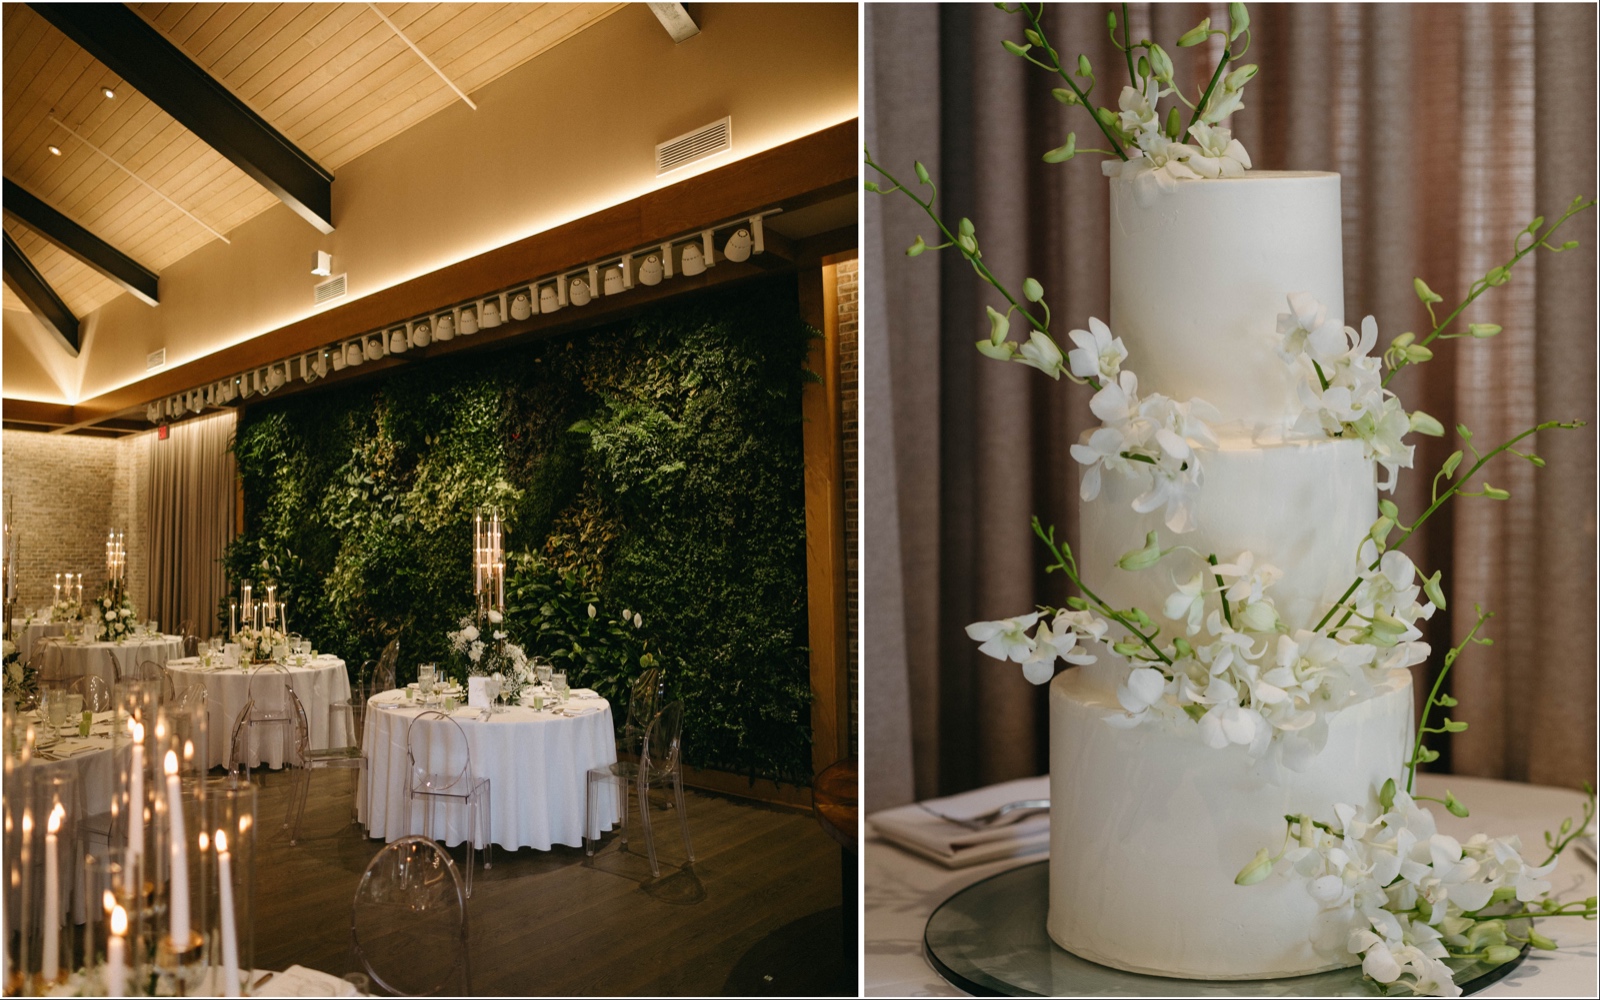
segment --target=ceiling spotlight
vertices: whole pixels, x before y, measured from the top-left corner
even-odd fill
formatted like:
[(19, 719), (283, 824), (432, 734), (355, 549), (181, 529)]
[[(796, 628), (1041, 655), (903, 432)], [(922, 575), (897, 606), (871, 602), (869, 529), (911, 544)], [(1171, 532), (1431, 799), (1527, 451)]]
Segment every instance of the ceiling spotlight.
[(655, 254), (650, 254), (642, 262), (639, 269), (639, 281), (646, 286), (653, 286), (659, 284), (663, 277), (663, 270), (660, 257)]
[[(519, 321), (531, 318), (533, 305), (530, 292), (525, 289), (518, 289), (513, 293), (508, 307), (511, 319)], [(550, 294), (553, 302), (554, 291), (550, 288)]]
[(331, 264), (332, 258), (330, 253), (316, 250), (315, 264), (311, 272), (313, 275), (322, 276), (331, 276)]
[(703, 273), (705, 269), (705, 260), (699, 245), (691, 243), (683, 246), (680, 270), (686, 276), (694, 276)]
[(544, 285), (539, 290), (539, 302), (541, 315), (555, 312), (560, 307), (558, 302), (557, 289), (555, 285)]
[(102, 92), (105, 98), (110, 99), (115, 99), (115, 93), (113, 89), (108, 87), (102, 89)]
[(607, 296), (621, 293), (623, 289), (623, 272), (620, 266), (605, 268), (603, 283), (604, 292)]
[(587, 280), (583, 277), (574, 277), (571, 281), (569, 287), (569, 299), (574, 306), (582, 306), (588, 304), (591, 299), (591, 289)]
[(56, 156), (62, 156), (62, 151), (58, 146), (49, 144), (48, 149), (50, 153)]
[(753, 244), (749, 230), (740, 227), (734, 233), (723, 249), (724, 256), (729, 260), (735, 262), (742, 262), (748, 260), (752, 250)]

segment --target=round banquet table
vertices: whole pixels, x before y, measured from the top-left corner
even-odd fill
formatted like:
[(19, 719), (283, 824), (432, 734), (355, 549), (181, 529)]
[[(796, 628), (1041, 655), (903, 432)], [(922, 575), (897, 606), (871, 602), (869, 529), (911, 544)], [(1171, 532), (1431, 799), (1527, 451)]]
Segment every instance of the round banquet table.
[(44, 637), (64, 635), (65, 624), (38, 620), (28, 621), (13, 618), (12, 627), (13, 640), (22, 661), (27, 661), (36, 642)]
[[(458, 707), (452, 716), (466, 737), (474, 776), (490, 779), (489, 837), (477, 837), (513, 850), (526, 846), (548, 851), (554, 844), (582, 847), (586, 818), (588, 771), (616, 762), (614, 725), (609, 703), (592, 692), (575, 690), (564, 707), (579, 714), (572, 716), (513, 705), (483, 721), (481, 709)], [(415, 798), (409, 818), (406, 814), (405, 785), (408, 776), (407, 733), (409, 725), (424, 709), (406, 700), (404, 689), (375, 694), (368, 702), (363, 743), (368, 763), (358, 799), (359, 816), (371, 836), (392, 841), (407, 835), (424, 833), (424, 810), (435, 801), (432, 835), (451, 847), (464, 841), (470, 828), (468, 811), (456, 802)], [(415, 735), (418, 766), (436, 774), (461, 768), (461, 759), (446, 759), (453, 741), (443, 728), (449, 723), (437, 719), (422, 723)], [(616, 794), (605, 785), (596, 813), (601, 828), (607, 830), (617, 821)]]
[(117, 676), (112, 664), (112, 655), (120, 663), (123, 675), (127, 676), (142, 662), (151, 661), (164, 666), (170, 661), (183, 656), (183, 641), (181, 636), (163, 635), (127, 640), (123, 642), (57, 642), (64, 675), (72, 677), (91, 674), (100, 676), (109, 685), (114, 684)]
[[(249, 697), (251, 677), (261, 673), (266, 680), (278, 671), (274, 668), (205, 667), (197, 657), (171, 659), (166, 665), (176, 694), (180, 696), (192, 684), (203, 684), (207, 690), (208, 718), (208, 766), (226, 765), (235, 722)], [(330, 746), (330, 705), (340, 702), (348, 703), (352, 693), (344, 660), (327, 654), (310, 659), (304, 666), (286, 665), (283, 674), (306, 710), (311, 749), (324, 749)], [(285, 764), (287, 726), (260, 726), (252, 736), (249, 748), (249, 766), (279, 768)]]

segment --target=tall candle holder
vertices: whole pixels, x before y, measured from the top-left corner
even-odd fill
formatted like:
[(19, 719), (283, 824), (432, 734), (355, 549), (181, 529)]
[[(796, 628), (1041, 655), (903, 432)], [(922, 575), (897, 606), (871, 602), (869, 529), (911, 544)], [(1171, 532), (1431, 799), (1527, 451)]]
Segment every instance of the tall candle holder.
[(254, 870), (257, 847), (257, 792), (254, 785), (227, 778), (207, 780), (204, 816), (208, 843), (202, 851), (204, 912), (205, 964), (215, 972), (210, 984), (213, 992), (225, 996), (243, 996), (253, 965)]
[(170, 991), (172, 995), (187, 996), (202, 992), (206, 971), (203, 929), (209, 918), (208, 898), (204, 892), (204, 853), (209, 847), (210, 836), (206, 830), (206, 783), (198, 780), (185, 785), (183, 776), (202, 753), (174, 713), (164, 706), (157, 708), (151, 755), (159, 760), (160, 787), (153, 795), (155, 805), (150, 862), (160, 865), (153, 908), (155, 972), (163, 981), (157, 992)]
[(113, 607), (121, 605), (125, 593), (126, 577), (126, 556), (125, 533), (114, 529), (108, 532), (106, 544), (106, 569), (107, 591), (112, 598)]
[(78, 853), (77, 774), (69, 771), (21, 767), (7, 775), (5, 801), (6, 837), (6, 994), (42, 995), (67, 982), (73, 971), (73, 925), (69, 909), (80, 860)]
[(0, 533), (0, 601), (3, 605), (3, 624), (0, 624), (5, 640), (13, 641), (13, 620), (17, 598), (17, 538), (11, 514), (12, 506), (8, 499), (5, 510), (3, 529)]
[(484, 508), (474, 514), (474, 533), (473, 554), (475, 606), (480, 621), (491, 621), (491, 611), (497, 616), (503, 615), (504, 607), (505, 557), (504, 552), (504, 528), (502, 518), (498, 508)]

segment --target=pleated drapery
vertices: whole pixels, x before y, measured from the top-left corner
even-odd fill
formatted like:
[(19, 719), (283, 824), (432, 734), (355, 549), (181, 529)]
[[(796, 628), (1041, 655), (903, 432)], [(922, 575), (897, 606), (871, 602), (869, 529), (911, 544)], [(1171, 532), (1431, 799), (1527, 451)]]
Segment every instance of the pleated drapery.
[[(984, 361), (972, 345), (987, 332), (983, 306), (1000, 301), (957, 256), (902, 256), (916, 235), (936, 235), (918, 206), (898, 195), (866, 198), (864, 725), (870, 810), (1048, 770), (1046, 697), (1016, 670), (979, 655), (962, 627), (1065, 600), (1061, 579), (1046, 576), (1028, 521), (1035, 513), (1076, 542), (1077, 469), (1067, 449), (1092, 422), (1087, 392), (1024, 367)], [(1537, 214), (1554, 220), (1575, 195), (1595, 196), (1595, 7), (1575, 4), (1251, 4), (1256, 76), (1231, 124), (1260, 169), (1335, 170), (1342, 175), (1346, 317), (1377, 316), (1384, 345), (1398, 332), (1430, 328), (1411, 284), (1420, 275), (1453, 307), (1472, 281), (1511, 256), (1513, 235)], [(1405, 549), (1425, 572), (1444, 570), (1450, 606), (1429, 624), (1435, 659), (1469, 626), (1475, 602), (1497, 613), (1486, 629), (1496, 644), (1472, 648), (1455, 665), (1452, 686), (1470, 730), (1450, 738), (1439, 766), (1472, 774), (1571, 786), (1595, 776), (1595, 214), (1592, 209), (1561, 230), (1582, 249), (1524, 259), (1509, 285), (1491, 290), (1464, 318), (1505, 327), (1497, 339), (1440, 342), (1434, 361), (1405, 371), (1392, 385), (1406, 403), (1493, 445), (1544, 419), (1587, 419), (1590, 429), (1542, 433), (1531, 445), (1548, 467), (1504, 459), (1487, 471), (1512, 500), (1456, 500), (1423, 528)], [(1057, 104), (1049, 75), (1004, 51), (1001, 40), (1021, 40), (1021, 20), (989, 6), (884, 4), (866, 9), (867, 144), (876, 160), (906, 179), (919, 158), (938, 182), (941, 215), (974, 218), (987, 265), (1013, 287), (1030, 274), (1044, 283), (1059, 333), (1108, 314), (1107, 189), (1095, 155), (1052, 166), (1039, 159), (1074, 130), (1085, 147), (1097, 133), (1083, 110)], [(1226, 24), (1225, 3), (1133, 5), (1131, 34), (1161, 41), (1194, 94), (1218, 53), (1170, 44), (1204, 17)], [(1051, 6), (1044, 23), (1058, 49), (1088, 55), (1101, 78), (1095, 101), (1114, 105), (1122, 57), (1107, 41), (1102, 3)], [(1419, 448), (1395, 498), (1405, 517), (1426, 507), (1431, 476), (1457, 442), (1416, 437)]]
[(151, 441), (148, 490), (150, 535), (149, 581), (150, 613), (169, 633), (185, 622), (193, 622), (202, 640), (218, 632), (218, 607), (229, 591), (222, 558), (235, 533), (236, 472), (231, 448), (236, 422), (235, 413), (229, 412), (172, 425), (167, 439)]

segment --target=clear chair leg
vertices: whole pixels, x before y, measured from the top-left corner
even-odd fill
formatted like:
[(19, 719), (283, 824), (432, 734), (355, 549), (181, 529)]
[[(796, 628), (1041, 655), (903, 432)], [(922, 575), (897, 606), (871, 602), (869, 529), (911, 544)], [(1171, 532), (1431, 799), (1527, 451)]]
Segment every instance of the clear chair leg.
[(621, 820), (620, 835), (620, 847), (626, 851), (629, 841), (630, 811), (630, 784), (625, 777), (615, 776), (614, 784), (618, 795)]
[(585, 821), (583, 842), (586, 856), (594, 857), (594, 842), (598, 840), (598, 825), (595, 817), (594, 776), (591, 772), (586, 777)]
[(638, 788), (639, 808), (648, 857), (653, 877), (659, 878), (660, 874), (653, 837), (653, 832), (650, 817), (649, 788), (642, 766), (637, 788)]
[(485, 855), (484, 870), (492, 869), (492, 854), (493, 850), (491, 821), (492, 817), (492, 792), (491, 779), (484, 779), (483, 786), (482, 815), (482, 825), (484, 832), (483, 848)]
[(691, 865), (694, 861), (694, 857), (687, 824), (687, 817), (680, 773), (674, 772), (674, 784), (676, 807), (687, 860)]

